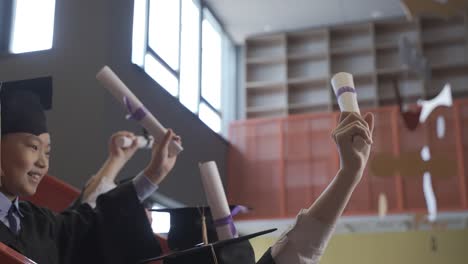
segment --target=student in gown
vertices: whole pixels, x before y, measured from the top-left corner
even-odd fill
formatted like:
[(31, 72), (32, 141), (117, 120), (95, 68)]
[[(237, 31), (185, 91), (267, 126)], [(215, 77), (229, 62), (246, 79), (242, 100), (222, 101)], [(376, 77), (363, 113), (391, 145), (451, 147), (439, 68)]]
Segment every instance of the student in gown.
[(47, 129), (45, 110), (51, 109), (52, 99), (52, 78), (47, 77), (27, 80), (3, 83), (0, 95), (2, 111), (1, 116), (1, 160), (2, 168), (0, 194), (0, 241), (40, 264), (97, 263), (111, 263), (115, 264), (136, 263), (143, 259), (160, 255), (159, 245), (154, 236), (141, 202), (151, 195), (172, 169), (177, 157), (169, 155), (168, 146), (171, 140), (181, 141), (170, 129), (160, 145), (153, 147), (152, 157), (147, 167), (131, 181), (121, 185), (98, 198), (94, 210), (86, 203), (73, 210), (69, 210), (56, 214), (47, 209), (38, 207), (29, 202), (20, 202), (17, 197), (33, 195), (42, 178), (48, 171), (52, 139)]

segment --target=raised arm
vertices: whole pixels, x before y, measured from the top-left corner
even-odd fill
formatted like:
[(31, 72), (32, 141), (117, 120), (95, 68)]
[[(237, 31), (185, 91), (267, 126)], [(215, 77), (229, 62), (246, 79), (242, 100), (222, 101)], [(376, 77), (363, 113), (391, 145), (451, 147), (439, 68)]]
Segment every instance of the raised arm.
[(315, 202), (308, 209), (304, 209), (300, 211), (293, 226), (281, 236), (279, 240), (271, 247), (271, 252), (267, 253), (258, 263), (295, 264), (317, 264), (333, 232), (336, 223), (338, 219), (342, 214), (355, 188), (361, 179), (369, 157), (372, 143), (372, 136), (374, 124), (374, 116), (370, 114), (365, 115), (364, 118), (354, 113), (343, 113), (340, 117), (339, 124), (333, 132), (332, 136), (337, 146), (340, 159), (340, 169), (332, 181)]
[(308, 210), (310, 216), (327, 225), (334, 225), (343, 212), (355, 188), (361, 179), (369, 157), (372, 142), (372, 137), (374, 121), (372, 114), (367, 114), (362, 118), (354, 113), (349, 114), (341, 114), (338, 127), (333, 131), (332, 136), (337, 145), (340, 159), (340, 169), (335, 177), (326, 189)]
[[(116, 187), (115, 179), (120, 171), (124, 166), (133, 156), (138, 148), (136, 138), (133, 133), (126, 131), (121, 131), (112, 135), (109, 141), (109, 156), (99, 170), (87, 183), (83, 192), (82, 202), (86, 202), (94, 208), (97, 197), (101, 194), (111, 190)], [(116, 142), (118, 138), (124, 136), (134, 140), (131, 146), (127, 148), (121, 148)]]
[(144, 174), (153, 184), (158, 185), (163, 181), (175, 165), (177, 158), (177, 154), (171, 154), (169, 151), (169, 146), (172, 140), (181, 145), (181, 138), (174, 133), (170, 128), (166, 133), (163, 140), (160, 144), (154, 144), (152, 151), (152, 157), (150, 162), (144, 170)]

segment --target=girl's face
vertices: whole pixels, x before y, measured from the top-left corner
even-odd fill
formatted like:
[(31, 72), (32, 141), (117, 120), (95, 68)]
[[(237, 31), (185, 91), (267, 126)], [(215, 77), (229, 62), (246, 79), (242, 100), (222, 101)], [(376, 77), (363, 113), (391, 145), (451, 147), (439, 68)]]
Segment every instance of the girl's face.
[(35, 194), (38, 185), (48, 171), (49, 165), (50, 141), (50, 136), (47, 132), (38, 136), (27, 133), (12, 133), (1, 137), (1, 154), (2, 176), (0, 190), (8, 197), (12, 199), (18, 196), (30, 196)]

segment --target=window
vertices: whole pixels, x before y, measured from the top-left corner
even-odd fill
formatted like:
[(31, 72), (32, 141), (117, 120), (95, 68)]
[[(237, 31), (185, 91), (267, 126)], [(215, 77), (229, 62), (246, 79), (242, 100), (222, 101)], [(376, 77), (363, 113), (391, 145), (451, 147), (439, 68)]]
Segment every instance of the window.
[(53, 44), (54, 19), (55, 9), (55, 0), (10, 0), (8, 1), (1, 1), (0, 8), (0, 37), (2, 41), (0, 48), (3, 53), (15, 53), (13, 54), (51, 49)]
[(230, 42), (219, 23), (209, 10), (197, 0), (134, 0), (133, 44), (132, 51), (132, 62), (138, 65), (162, 87), (168, 92), (175, 97), (187, 108), (195, 114), (208, 126), (216, 132), (223, 132), (223, 112), (227, 110), (221, 104), (223, 92), (226, 87), (223, 77), (225, 71), (232, 68), (224, 67), (227, 62), (225, 58), (225, 41)]
[(200, 14), (199, 7), (192, 1), (188, 1), (187, 4), (182, 4), (181, 43), (181, 60), (180, 97), (180, 102), (188, 108), (191, 112), (197, 113), (200, 93), (198, 87), (200, 79), (199, 73), (200, 69), (200, 21)]
[(170, 68), (176, 71), (179, 69), (179, 52), (180, 30), (180, 0), (151, 0), (149, 3), (149, 18), (148, 41), (148, 47), (161, 57), (159, 58), (167, 63)]
[(202, 26), (203, 30), (202, 61), (202, 95), (211, 106), (219, 111), (220, 107), (220, 102), (221, 96), (219, 87), (223, 84), (221, 83), (222, 65), (222, 42), (221, 35), (218, 30), (214, 26), (216, 22), (212, 19), (204, 18)]
[(170, 93), (174, 96), (178, 96), (178, 81), (176, 77), (168, 70), (154, 57), (148, 54), (145, 57), (145, 62), (144, 67), (145, 71), (163, 87)]
[[(151, 213), (152, 221), (151, 225), (154, 233), (162, 234), (166, 234), (169, 233), (170, 227), (170, 218), (171, 216), (169, 212), (164, 212), (152, 211)], [(155, 205), (154, 205), (152, 209), (163, 209), (163, 207), (157, 204)]]
[(202, 121), (206, 124), (214, 131), (219, 133), (221, 130), (221, 118), (219, 112), (216, 111), (211, 108), (207, 103), (201, 101), (200, 105), (199, 116)]

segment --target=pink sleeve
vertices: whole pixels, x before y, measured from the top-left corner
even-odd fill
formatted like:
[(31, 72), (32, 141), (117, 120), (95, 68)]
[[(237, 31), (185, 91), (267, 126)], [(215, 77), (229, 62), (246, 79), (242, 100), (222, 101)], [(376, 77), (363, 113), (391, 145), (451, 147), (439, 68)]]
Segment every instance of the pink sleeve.
[(315, 264), (319, 263), (320, 258), (323, 254), (326, 247), (334, 230), (334, 226), (326, 225), (312, 217), (309, 216), (307, 210), (301, 210), (296, 218), (296, 222), (286, 232), (282, 234), (278, 241), (271, 247), (271, 252), (276, 264)]

